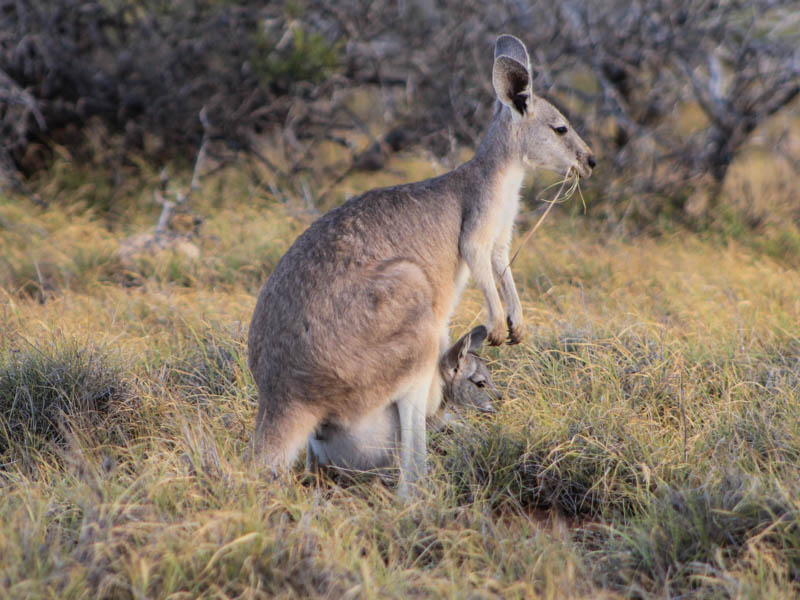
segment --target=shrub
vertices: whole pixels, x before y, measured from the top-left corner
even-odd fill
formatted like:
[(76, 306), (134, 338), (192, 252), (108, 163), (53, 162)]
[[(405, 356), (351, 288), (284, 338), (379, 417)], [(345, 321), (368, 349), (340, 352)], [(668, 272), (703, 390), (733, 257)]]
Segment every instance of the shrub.
[(74, 425), (99, 431), (108, 431), (109, 419), (129, 395), (129, 387), (122, 374), (121, 366), (106, 353), (105, 349), (91, 345), (84, 346), (73, 340), (56, 340), (45, 346), (32, 346), (25, 350), (4, 349), (0, 357), (0, 453), (18, 446), (24, 450), (42, 450), (50, 442), (63, 443), (65, 428)]
[(800, 577), (800, 512), (792, 494), (785, 490), (771, 489), (756, 478), (742, 474), (730, 474), (722, 477), (710, 477), (708, 483), (698, 487), (675, 490), (665, 489), (651, 502), (650, 506), (628, 524), (612, 530), (593, 556), (600, 564), (599, 572), (612, 586), (629, 590), (654, 589), (666, 594), (679, 593), (700, 585), (722, 588), (726, 578), (714, 582), (713, 577), (722, 570), (733, 568), (737, 561), (748, 559), (745, 555), (769, 550), (778, 563), (782, 564), (795, 583)]

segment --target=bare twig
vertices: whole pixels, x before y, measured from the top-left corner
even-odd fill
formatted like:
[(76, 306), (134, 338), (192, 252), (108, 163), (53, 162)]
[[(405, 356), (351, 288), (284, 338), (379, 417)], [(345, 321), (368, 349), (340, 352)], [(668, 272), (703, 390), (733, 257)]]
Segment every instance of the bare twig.
[(683, 456), (684, 464), (686, 464), (688, 460), (687, 455), (687, 423), (685, 407), (684, 388), (684, 366), (682, 361), (679, 373), (680, 381), (680, 406), (682, 423), (683, 437)]

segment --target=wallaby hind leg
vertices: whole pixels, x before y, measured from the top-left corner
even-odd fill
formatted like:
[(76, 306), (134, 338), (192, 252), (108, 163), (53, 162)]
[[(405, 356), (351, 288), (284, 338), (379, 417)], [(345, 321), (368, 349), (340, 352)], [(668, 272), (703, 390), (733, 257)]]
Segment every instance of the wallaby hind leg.
[(421, 378), (401, 397), (396, 402), (398, 410), (400, 425), (400, 475), (398, 487), (398, 495), (403, 500), (409, 499), (411, 495), (411, 486), (415, 484), (425, 475), (427, 454), (426, 443), (426, 409), (433, 373), (429, 372), (427, 377)]
[[(431, 379), (429, 389), (426, 410), (426, 416), (434, 415), (438, 411), (443, 399), (443, 389), (444, 383), (438, 368), (435, 372)], [(449, 328), (445, 325), (440, 332), (438, 342), (438, 353), (437, 360), (441, 360), (442, 356), (446, 353), (450, 345), (449, 340)]]
[(319, 423), (319, 416), (308, 406), (296, 403), (278, 410), (269, 411), (265, 406), (269, 406), (261, 400), (257, 417), (253, 448), (253, 458), (258, 464), (266, 467), (276, 474), (289, 468), (295, 461), (302, 447)]

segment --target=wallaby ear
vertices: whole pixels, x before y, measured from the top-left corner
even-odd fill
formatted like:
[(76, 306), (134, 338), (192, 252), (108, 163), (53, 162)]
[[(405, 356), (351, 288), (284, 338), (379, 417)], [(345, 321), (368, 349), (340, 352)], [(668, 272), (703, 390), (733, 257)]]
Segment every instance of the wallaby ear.
[(525, 45), (517, 37), (507, 34), (503, 34), (497, 38), (495, 46), (495, 59), (501, 56), (507, 56), (515, 60), (524, 66), (530, 72), (530, 63), (528, 54)]
[(500, 56), (495, 61), (493, 71), (493, 85), (498, 99), (504, 104), (514, 109), (520, 114), (524, 114), (530, 94), (530, 76), (526, 68), (520, 63), (513, 59), (506, 56)]
[(440, 366), (444, 373), (450, 373), (456, 371), (460, 362), (461, 349), (465, 338), (461, 338), (447, 350), (440, 360)]
[(487, 336), (487, 330), (485, 326), (479, 325), (463, 336), (449, 348), (441, 360), (442, 366), (446, 369), (450, 369), (457, 370), (468, 356), (469, 352), (477, 350), (481, 345)]
[(481, 346), (485, 340), (488, 334), (487, 328), (483, 325), (479, 325), (474, 328), (470, 333), (469, 344), (469, 351), (476, 352)]
[(521, 114), (525, 112), (530, 95), (531, 76), (527, 51), (521, 41), (511, 35), (502, 35), (497, 40), (495, 48), (495, 59), (492, 77), (493, 86), (499, 100)]

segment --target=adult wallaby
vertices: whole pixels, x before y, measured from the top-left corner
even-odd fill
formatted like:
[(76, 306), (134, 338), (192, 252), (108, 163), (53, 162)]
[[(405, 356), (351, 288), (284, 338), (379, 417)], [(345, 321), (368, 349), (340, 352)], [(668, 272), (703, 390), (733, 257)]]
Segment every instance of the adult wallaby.
[[(319, 465), (340, 467), (362, 471), (378, 469), (393, 466), (400, 441), (400, 427), (399, 414), (395, 402), (362, 416), (358, 421), (346, 426), (328, 422), (322, 423), (308, 439), (306, 468), (314, 471)], [(443, 384), (442, 410), (431, 416), (427, 425), (435, 430), (458, 422), (449, 411), (459, 412), (464, 408), (487, 412), (496, 412), (491, 400), (500, 398), (500, 394), (493, 382), (487, 366), (475, 352), (487, 337), (487, 329), (481, 325), (464, 335), (440, 358), (439, 371)]]
[(496, 42), (492, 81), (498, 100), (491, 124), (473, 159), (451, 172), (425, 181), (370, 191), (325, 214), (300, 235), (280, 261), (259, 295), (249, 331), (249, 364), (260, 393), (252, 453), (274, 471), (292, 464), (309, 435), (322, 423), (336, 423), (345, 427), (392, 403), (396, 403), (400, 427), (400, 469), (399, 494), (404, 497), (425, 470), (425, 419), (440, 405), (442, 384), (438, 371), (439, 358), (448, 346), (447, 325), (469, 273), (483, 293), (487, 307), (488, 340), (494, 345), (520, 342), (522, 311), (508, 262), (508, 252), (524, 168), (542, 166), (564, 174), (572, 172), (588, 178), (595, 163), (590, 149), (556, 108), (532, 92), (529, 59), (524, 45), (514, 36), (502, 35)]

